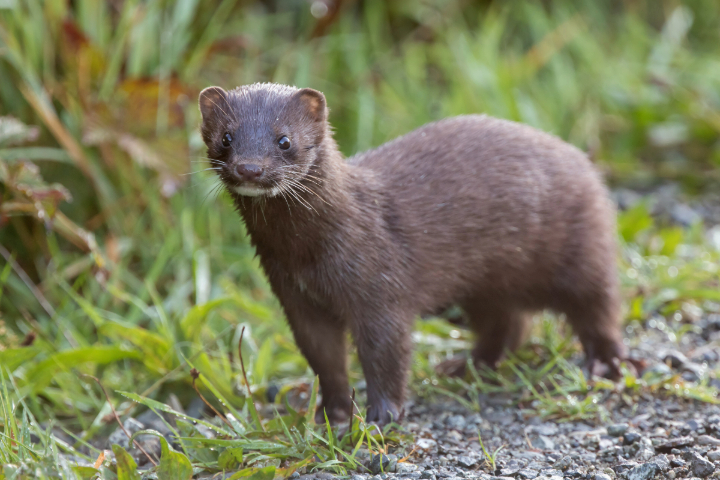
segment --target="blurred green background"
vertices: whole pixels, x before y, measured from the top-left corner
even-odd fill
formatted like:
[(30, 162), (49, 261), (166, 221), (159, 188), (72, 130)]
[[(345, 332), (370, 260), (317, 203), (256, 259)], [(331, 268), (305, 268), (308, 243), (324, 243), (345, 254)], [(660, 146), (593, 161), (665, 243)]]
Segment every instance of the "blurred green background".
[[(720, 3), (716, 0), (421, 1), (191, 0), (46, 0), (1, 0), (0, 9), (0, 368), (37, 418), (61, 420), (67, 428), (93, 436), (107, 410), (102, 394), (77, 375), (81, 372), (96, 374), (110, 389), (130, 390), (164, 400), (171, 391), (187, 400), (190, 362), (213, 380), (217, 389), (230, 399), (240, 396), (237, 346), (241, 326), (248, 326), (243, 347), (252, 382), (260, 391), (271, 382), (283, 384), (308, 376), (307, 364), (297, 350), (249, 246), (242, 223), (210, 171), (186, 175), (207, 167), (199, 131), (198, 92), (209, 84), (228, 88), (266, 80), (324, 91), (339, 144), (346, 156), (377, 145), (427, 122), (447, 116), (479, 112), (523, 122), (555, 134), (589, 152), (613, 184), (643, 188), (669, 179), (695, 192), (717, 183), (720, 159)], [(421, 325), (421, 338), (443, 338), (448, 349), (463, 347), (468, 337), (440, 321)], [(638, 210), (620, 227), (627, 242), (653, 222)], [(633, 304), (629, 317), (643, 318), (642, 302)], [(671, 244), (678, 245), (684, 234), (673, 230)], [(415, 376), (430, 375), (427, 365), (418, 366)], [(643, 289), (644, 296), (662, 287)]]

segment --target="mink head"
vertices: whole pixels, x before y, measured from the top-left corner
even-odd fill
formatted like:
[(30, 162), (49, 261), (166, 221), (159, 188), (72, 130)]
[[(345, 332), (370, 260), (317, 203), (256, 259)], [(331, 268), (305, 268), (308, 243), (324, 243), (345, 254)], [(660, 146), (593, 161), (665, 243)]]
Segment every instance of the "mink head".
[(244, 196), (274, 196), (290, 188), (305, 177), (316, 162), (320, 145), (327, 134), (327, 114), (325, 98), (321, 92), (307, 88), (303, 89), (273, 84), (255, 84), (236, 88), (228, 92), (219, 87), (208, 87), (199, 94), (199, 105), (202, 116), (202, 134), (212, 166), (216, 168), (220, 178), (231, 192)]

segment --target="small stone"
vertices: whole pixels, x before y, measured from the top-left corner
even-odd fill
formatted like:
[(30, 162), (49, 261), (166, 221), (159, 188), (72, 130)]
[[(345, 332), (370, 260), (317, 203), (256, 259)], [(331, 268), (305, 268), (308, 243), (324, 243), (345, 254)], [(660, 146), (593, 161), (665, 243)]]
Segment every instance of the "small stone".
[(688, 382), (699, 382), (703, 378), (704, 370), (702, 367), (697, 366), (694, 364), (689, 364), (684, 367), (688, 369), (681, 374), (682, 379)]
[(603, 438), (599, 441), (598, 445), (598, 449), (601, 450), (605, 450), (614, 447), (614, 443), (612, 440)]
[(619, 437), (624, 435), (627, 431), (630, 426), (626, 423), (617, 424), (611, 425), (607, 427), (607, 432), (609, 436), (614, 437)]
[(649, 480), (654, 478), (661, 471), (657, 464), (653, 463), (647, 463), (645, 464), (639, 465), (630, 470), (624, 475), (627, 480)]
[(458, 443), (464, 440), (462, 434), (455, 430), (450, 430), (446, 435), (445, 437), (448, 441)]
[(421, 479), (430, 480), (436, 480), (435, 470), (426, 470), (421, 473), (420, 477)]
[(598, 474), (597, 473), (594, 477), (594, 480), (612, 480), (612, 479), (609, 475), (602, 473)]
[[(126, 449), (129, 448), (129, 439), (127, 435), (119, 426), (110, 436), (108, 440), (110, 446), (116, 444), (121, 446)], [(122, 424), (130, 435), (142, 430), (145, 429), (145, 425), (134, 418), (130, 417)]]
[(697, 431), (701, 428), (703, 427), (702, 423), (695, 419), (691, 419), (685, 423), (685, 427), (690, 431)]
[(555, 449), (555, 444), (549, 437), (542, 435), (538, 435), (532, 442), (533, 446), (538, 449), (547, 451)]
[(689, 362), (686, 356), (680, 352), (676, 350), (672, 350), (664, 353), (662, 358), (664, 363), (669, 365), (673, 368), (678, 369), (682, 367)]
[(370, 463), (370, 471), (374, 474), (378, 474), (382, 472), (387, 472), (392, 471), (392, 467), (394, 467), (392, 457), (394, 457), (395, 465), (397, 462), (397, 457), (394, 455), (390, 455), (381, 454), (377, 455), (372, 455)]
[(639, 447), (635, 453), (635, 457), (638, 461), (645, 462), (649, 461), (655, 454), (655, 452), (653, 448), (645, 444), (638, 442), (632, 446), (639, 445)]
[(709, 435), (700, 435), (698, 438), (697, 442), (699, 445), (703, 445), (720, 446), (720, 440), (716, 438)]
[[(350, 480), (366, 480), (365, 477), (364, 477), (360, 475), (352, 475), (350, 478)], [(292, 476), (289, 478), (293, 478)], [(297, 473), (296, 471), (295, 473)]]
[(670, 460), (670, 464), (672, 468), (677, 468), (682, 467), (686, 465), (686, 462), (681, 458), (676, 457)]
[(694, 475), (699, 477), (704, 478), (710, 475), (715, 471), (715, 467), (713, 463), (702, 457), (696, 452), (692, 452), (690, 455), (691, 469)]
[(449, 428), (457, 430), (462, 430), (466, 427), (467, 422), (464, 416), (460, 415), (454, 415), (447, 418), (445, 423)]
[(667, 441), (657, 446), (656, 449), (658, 452), (667, 453), (672, 453), (672, 449), (677, 449), (693, 445), (695, 440), (689, 436), (682, 436)]
[(543, 423), (545, 424), (535, 425), (526, 428), (526, 434), (534, 434), (548, 436), (552, 436), (557, 434), (559, 430), (558, 426), (552, 423)]
[(540, 475), (544, 477), (549, 477), (558, 476), (562, 478), (562, 472), (558, 470), (556, 470), (552, 468), (544, 468), (540, 470)]
[(562, 470), (565, 470), (571, 466), (574, 462), (573, 458), (569, 456), (564, 456), (553, 465), (554, 468)]
[(702, 220), (701, 215), (696, 212), (693, 208), (686, 204), (678, 203), (671, 208), (670, 213), (672, 220), (681, 225), (687, 227), (689, 227)]
[(525, 466), (521, 463), (514, 459), (510, 459), (500, 470), (501, 475), (506, 476), (513, 476)]
[[(295, 479), (301, 476), (300, 475), (299, 472), (295, 471), (288, 478)], [(364, 480), (363, 478), (356, 475), (355, 475), (351, 477), (351, 480), (355, 480), (355, 477), (359, 477), (359, 480)]]
[(707, 455), (708, 459), (714, 462), (716, 462), (720, 461), (720, 449), (712, 451), (711, 451), (707, 453)]
[(654, 377), (664, 378), (672, 375), (672, 371), (670, 367), (664, 363), (660, 362), (661, 363), (657, 363), (645, 370), (643, 377), (647, 376)]
[(639, 466), (638, 465), (637, 463), (632, 461), (630, 462), (624, 463), (616, 465), (613, 468), (614, 472), (618, 475), (620, 475), (633, 469)]
[(457, 460), (458, 465), (464, 468), (469, 469), (474, 467), (478, 462), (478, 458), (463, 455), (458, 457)]
[(435, 440), (426, 438), (421, 438), (416, 440), (415, 444), (418, 449), (428, 452), (430, 451), (437, 450), (437, 443)]
[(523, 468), (517, 472), (516, 477), (518, 478), (530, 480), (534, 479), (538, 476), (538, 472), (535, 470), (527, 468)]
[(653, 463), (656, 463), (659, 467), (661, 471), (666, 471), (670, 469), (670, 462), (666, 455), (658, 455), (653, 459)]
[(405, 474), (415, 472), (420, 468), (417, 465), (405, 462), (399, 462), (396, 466), (396, 473), (401, 474)]
[(280, 392), (280, 390), (278, 386), (274, 384), (271, 384), (267, 387), (266, 392), (266, 399), (268, 403), (274, 403), (278, 393)]
[(628, 432), (624, 434), (623, 439), (623, 445), (631, 445), (635, 443), (641, 439), (641, 435), (637, 432)]

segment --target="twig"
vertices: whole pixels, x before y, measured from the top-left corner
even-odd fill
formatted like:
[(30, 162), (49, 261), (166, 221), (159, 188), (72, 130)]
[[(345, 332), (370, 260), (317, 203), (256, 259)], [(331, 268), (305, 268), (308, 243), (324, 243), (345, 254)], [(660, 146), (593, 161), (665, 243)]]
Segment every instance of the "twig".
[(16, 273), (25, 284), (38, 301), (38, 302), (51, 318), (55, 316), (55, 311), (46, 298), (22, 268), (14, 259), (10, 253), (4, 246), (0, 245), (0, 253), (11, 266)]
[(356, 392), (354, 386), (352, 390), (350, 409), (349, 421), (348, 430), (348, 434), (350, 434), (352, 440), (352, 430), (353, 418), (355, 402), (355, 396)]
[(120, 427), (126, 435), (133, 443), (149, 460), (156, 467), (158, 464), (153, 458), (136, 440), (132, 439), (131, 434), (127, 430), (120, 419), (112, 403), (106, 390), (98, 378), (87, 374), (80, 374), (95, 381), (99, 386), (103, 392), (106, 399), (111, 408), (113, 415), (117, 422)]
[(240, 337), (238, 347), (238, 353), (241, 365), (244, 381), (248, 391), (248, 397), (251, 402), (252, 400), (252, 394), (249, 383), (247, 377), (243, 359), (242, 354), (242, 342), (245, 330), (245, 326), (243, 326)]
[(213, 407), (204, 397), (200, 392), (196, 385), (196, 379), (200, 376), (200, 372), (196, 369), (194, 367), (191, 371), (192, 381), (192, 386), (195, 391), (206, 405), (211, 408), (216, 415), (232, 430), (234, 430), (233, 425), (228, 421), (226, 417)]

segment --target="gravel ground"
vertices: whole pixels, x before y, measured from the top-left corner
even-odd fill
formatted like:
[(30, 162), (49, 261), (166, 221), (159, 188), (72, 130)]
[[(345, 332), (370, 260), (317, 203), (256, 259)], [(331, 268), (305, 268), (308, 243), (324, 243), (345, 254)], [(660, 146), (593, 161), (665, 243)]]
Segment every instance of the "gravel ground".
[[(372, 473), (355, 473), (351, 480), (491, 478), (533, 479), (537, 478), (620, 479), (637, 480), (657, 478), (720, 478), (720, 406), (671, 395), (667, 390), (630, 396), (620, 387), (601, 395), (601, 413), (597, 419), (578, 422), (552, 421), (533, 415), (532, 409), (520, 409), (516, 398), (506, 395), (483, 395), (480, 399), (480, 413), (470, 411), (457, 402), (414, 399), (407, 404), (404, 428), (412, 433), (413, 445), (402, 445), (385, 457), (364, 457), (365, 464)], [(691, 385), (701, 384), (711, 388), (720, 388), (720, 381), (715, 376), (720, 369), (720, 314), (699, 312), (692, 320), (693, 327), (677, 341), (675, 320), (658, 317), (628, 327), (626, 336), (632, 357), (646, 363), (643, 375), (655, 378), (679, 378)], [(710, 240), (720, 239), (720, 196), (708, 196), (693, 202), (682, 202), (675, 186), (666, 186), (642, 195), (629, 190), (616, 190), (613, 195), (621, 208), (628, 208), (643, 198), (650, 199), (652, 215), (675, 224), (690, 225), (701, 219), (706, 223)], [(151, 414), (125, 423), (130, 432), (152, 427), (165, 433), (166, 427)], [(484, 455), (478, 439), (479, 432), (489, 453), (503, 446), (496, 457), (495, 470)], [(335, 477), (326, 473), (295, 474), (292, 478), (329, 479)], [(109, 440), (121, 442), (125, 434), (119, 430)], [(143, 455), (134, 449), (130, 451), (141, 464)], [(157, 440), (150, 437), (146, 446), (150, 450)], [(398, 458), (412, 451), (408, 459), (398, 463)]]

